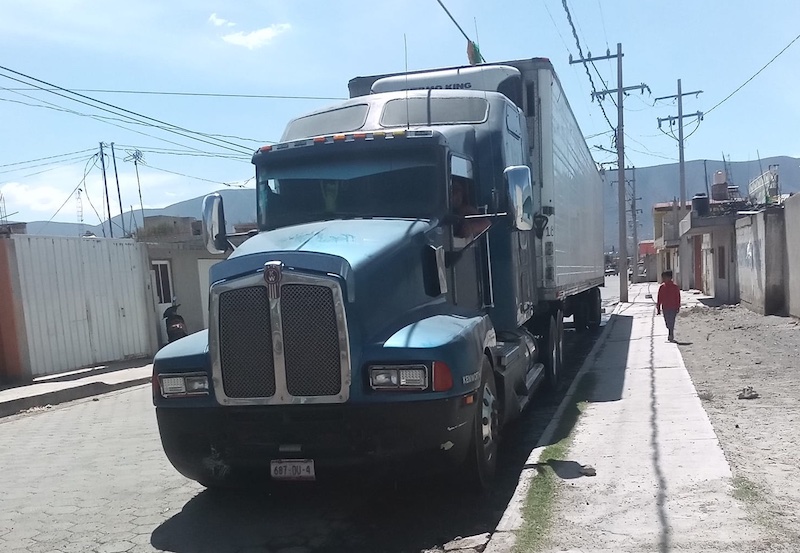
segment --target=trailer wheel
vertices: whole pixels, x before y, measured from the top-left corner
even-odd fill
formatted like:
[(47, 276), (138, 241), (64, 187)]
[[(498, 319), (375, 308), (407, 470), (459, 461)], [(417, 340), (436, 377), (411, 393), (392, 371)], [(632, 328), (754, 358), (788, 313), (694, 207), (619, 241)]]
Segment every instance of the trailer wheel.
[(587, 301), (586, 303), (588, 307), (588, 326), (592, 331), (600, 327), (602, 315), (602, 303), (600, 289), (596, 287), (587, 292)]
[(576, 299), (573, 317), (573, 324), (576, 332), (583, 332), (588, 326), (590, 307), (590, 302), (591, 296), (587, 293), (579, 295)]
[(463, 468), (467, 481), (474, 485), (477, 491), (481, 492), (489, 489), (494, 479), (496, 471), (499, 431), (499, 402), (496, 390), (495, 380), (489, 360), (484, 355), (481, 369), (482, 375), (473, 424), (473, 434), (465, 463)]
[(563, 312), (559, 309), (555, 310), (550, 318), (546, 341), (547, 345), (546, 368), (546, 384), (549, 390), (557, 390), (561, 376), (563, 361)]

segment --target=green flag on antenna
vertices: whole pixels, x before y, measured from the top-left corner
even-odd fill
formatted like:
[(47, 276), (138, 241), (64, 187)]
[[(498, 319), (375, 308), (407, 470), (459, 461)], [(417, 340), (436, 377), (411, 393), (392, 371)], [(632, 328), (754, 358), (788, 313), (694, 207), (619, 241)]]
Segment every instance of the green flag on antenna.
[(481, 54), (478, 46), (474, 41), (468, 40), (467, 52), (468, 56), (469, 64), (474, 65), (478, 64), (484, 61)]

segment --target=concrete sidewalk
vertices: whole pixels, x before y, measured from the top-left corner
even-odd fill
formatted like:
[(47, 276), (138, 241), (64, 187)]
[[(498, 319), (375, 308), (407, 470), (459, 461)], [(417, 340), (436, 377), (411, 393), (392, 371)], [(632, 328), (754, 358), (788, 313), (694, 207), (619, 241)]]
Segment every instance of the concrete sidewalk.
[[(549, 531), (538, 544), (537, 551), (577, 553), (675, 551), (705, 552), (718, 551), (748, 551), (763, 548), (760, 529), (749, 520), (742, 504), (734, 498), (732, 473), (676, 344), (669, 343), (663, 318), (654, 312), (658, 283), (631, 284), (629, 303), (618, 305), (605, 331), (585, 362), (539, 446), (531, 453), (517, 489), (485, 552), (492, 553), (512, 551), (519, 535), (533, 521), (526, 521), (523, 514), (528, 490), (541, 471), (551, 469), (556, 479), (555, 497)], [(562, 414), (583, 399), (588, 403), (571, 435), (572, 441), (565, 459), (544, 459), (545, 448), (565, 437)], [(707, 297), (694, 292), (682, 292), (682, 311), (687, 311)], [(582, 466), (593, 466), (597, 476), (585, 476)], [(676, 340), (681, 341), (681, 316), (676, 323)]]
[[(594, 381), (587, 408), (578, 423), (567, 461), (555, 470), (561, 479), (548, 551), (704, 551), (754, 550), (758, 546), (759, 531), (748, 521), (742, 505), (733, 498), (732, 473), (676, 345), (668, 342), (663, 318), (655, 315), (654, 300), (646, 297), (647, 293), (657, 294), (657, 285), (632, 285), (631, 302), (619, 307), (612, 326), (591, 365), (583, 373)], [(591, 464), (596, 470), (596, 477), (584, 477), (573, 468)], [(701, 296), (685, 292), (683, 310), (691, 307)], [(680, 316), (676, 326), (676, 339), (680, 341)]]
[(85, 398), (150, 382), (152, 371), (151, 359), (129, 360), (35, 379), (33, 382), (0, 389), (0, 417), (12, 415), (27, 409), (52, 405)]

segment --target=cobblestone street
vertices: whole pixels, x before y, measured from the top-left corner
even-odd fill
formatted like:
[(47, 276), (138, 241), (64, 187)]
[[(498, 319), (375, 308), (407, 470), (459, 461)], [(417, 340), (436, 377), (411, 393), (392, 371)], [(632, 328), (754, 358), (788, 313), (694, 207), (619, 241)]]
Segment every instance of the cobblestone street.
[[(565, 380), (561, 394), (547, 397), (540, 393), (534, 406), (504, 432), (496, 489), (490, 496), (480, 497), (434, 475), (421, 481), (364, 479), (354, 474), (332, 485), (296, 485), (244, 492), (214, 493), (176, 473), (162, 451), (148, 385), (0, 419), (0, 455), (2, 500), (0, 510), (0, 550), (4, 553), (111, 553), (160, 551), (226, 553), (287, 553), (357, 551), (412, 552), (438, 548), (454, 539), (493, 531), (513, 493), (521, 468), (597, 336), (567, 333)], [(616, 288), (612, 282), (604, 291), (605, 305), (612, 305)]]

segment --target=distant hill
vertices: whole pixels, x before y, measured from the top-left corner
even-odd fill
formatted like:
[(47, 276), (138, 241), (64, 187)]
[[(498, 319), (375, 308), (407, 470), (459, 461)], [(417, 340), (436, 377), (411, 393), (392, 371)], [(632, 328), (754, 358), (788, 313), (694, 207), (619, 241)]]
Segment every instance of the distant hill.
[[(638, 168), (635, 172), (638, 203), (637, 208), (643, 210), (638, 216), (640, 240), (653, 239), (653, 225), (652, 208), (655, 203), (667, 202), (679, 196), (679, 169), (677, 163)], [(773, 164), (778, 164), (782, 193), (800, 192), (800, 159), (782, 156), (747, 162), (731, 162), (733, 183), (738, 186), (742, 194), (746, 196), (748, 183)], [(224, 189), (218, 192), (223, 196), (227, 223), (230, 231), (235, 224), (255, 221), (255, 189)], [(686, 162), (687, 200), (696, 193), (706, 191), (706, 171), (710, 187), (713, 174), (717, 171), (724, 171), (723, 161), (708, 160), (704, 167), (703, 159)], [(77, 236), (88, 230), (102, 237), (101, 226), (83, 226), (71, 223), (48, 223), (38, 221), (28, 223), (28, 234), (59, 236)], [(618, 246), (617, 199), (616, 185), (607, 184), (605, 188), (605, 242), (608, 249)], [(162, 215), (201, 218), (202, 197), (198, 197), (174, 204), (161, 209), (145, 209), (145, 216)], [(141, 212), (125, 213), (126, 227), (130, 227), (131, 217), (141, 226)], [(606, 173), (606, 182), (616, 181), (616, 171)], [(119, 225), (121, 217), (114, 217), (114, 222)], [(632, 178), (629, 170), (627, 178)]]
[[(637, 206), (642, 212), (638, 214), (639, 232), (639, 240), (652, 239), (654, 234), (652, 210), (655, 203), (668, 202), (680, 196), (679, 163), (674, 163), (635, 169), (637, 199)], [(758, 160), (746, 162), (731, 162), (732, 182), (738, 187), (741, 194), (746, 197), (749, 182), (768, 169), (769, 165), (778, 164), (781, 193), (800, 192), (800, 159), (782, 156)], [(705, 174), (707, 170), (709, 192), (715, 171), (724, 171), (723, 161), (707, 160), (705, 171), (703, 159), (686, 162), (686, 196), (689, 201), (697, 192), (707, 192)], [(612, 185), (607, 184), (605, 200), (605, 243), (608, 249), (618, 246), (618, 200), (616, 184)], [(606, 173), (606, 182), (617, 181), (616, 170)], [(627, 179), (631, 178), (632, 172), (628, 170)]]
[[(255, 208), (255, 189), (224, 189), (217, 192), (222, 195), (225, 209), (227, 227), (232, 231), (235, 224), (250, 222), (254, 222), (256, 217)], [(62, 223), (39, 221), (27, 223), (27, 233), (34, 235), (57, 236), (78, 236), (88, 231), (98, 236), (103, 236), (103, 225), (108, 233), (108, 221), (101, 225), (81, 225), (77, 223)], [(203, 195), (159, 209), (145, 209), (143, 214), (147, 217), (162, 215), (168, 216), (201, 218)], [(142, 215), (141, 210), (135, 210), (124, 214), (126, 229), (132, 227), (131, 222), (135, 222), (134, 228), (142, 226)], [(121, 216), (114, 216), (112, 220), (115, 237), (121, 235)]]

